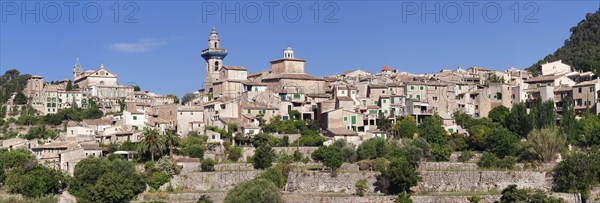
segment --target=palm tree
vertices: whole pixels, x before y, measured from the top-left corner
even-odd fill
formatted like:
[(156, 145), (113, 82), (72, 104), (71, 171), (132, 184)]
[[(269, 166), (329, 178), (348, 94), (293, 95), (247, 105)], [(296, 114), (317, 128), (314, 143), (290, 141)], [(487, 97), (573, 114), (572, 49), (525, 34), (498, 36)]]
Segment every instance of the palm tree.
[(160, 152), (162, 152), (163, 148), (163, 144), (161, 139), (160, 139), (158, 131), (154, 129), (149, 128), (145, 128), (143, 134), (139, 147), (140, 152), (144, 153), (149, 152), (150, 152), (151, 156), (151, 161), (154, 162), (154, 155)]
[(172, 131), (167, 131), (167, 132), (163, 137), (163, 143), (168, 147), (169, 151), (169, 156), (172, 160), (173, 156), (173, 150), (175, 145), (178, 145), (179, 141), (179, 135), (176, 134)]

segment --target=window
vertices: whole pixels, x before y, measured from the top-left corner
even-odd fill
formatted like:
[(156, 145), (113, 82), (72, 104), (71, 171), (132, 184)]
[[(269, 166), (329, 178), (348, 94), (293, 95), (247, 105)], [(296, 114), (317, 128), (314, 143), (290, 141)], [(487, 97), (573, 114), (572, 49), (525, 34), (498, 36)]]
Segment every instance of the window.
[(249, 114), (251, 114), (251, 109), (248, 109), (247, 112)]
[(386, 103), (386, 99), (381, 100), (384, 102), (382, 103)]
[(293, 97), (295, 99), (299, 99), (300, 98), (300, 94), (294, 94)]
[(394, 102), (394, 97), (392, 97), (391, 100), (391, 104), (394, 104), (395, 100)]
[(594, 91), (594, 87), (592, 87), (594, 86), (590, 87), (590, 92), (593, 92)]
[(374, 104), (377, 105), (378, 103), (378, 101), (374, 101)]
[(345, 94), (345, 91), (343, 90), (342, 89), (341, 94)]
[(362, 100), (363, 105), (366, 105), (366, 100)]
[(420, 99), (420, 95), (416, 95), (416, 98), (419, 99)]
[(413, 98), (413, 95), (409, 95), (409, 98)]
[(345, 118), (342, 120), (347, 121), (347, 117), (343, 117)]
[(414, 86), (410, 86), (410, 89), (413, 90), (414, 90)]
[(137, 120), (137, 116), (133, 116), (133, 120)]
[(353, 90), (352, 89), (351, 94), (356, 94), (356, 92), (357, 91)]
[(249, 134), (254, 134), (254, 130), (249, 130)]
[(420, 86), (420, 90), (424, 90), (424, 86)]
[(578, 89), (578, 93), (582, 93), (582, 88), (580, 86)]

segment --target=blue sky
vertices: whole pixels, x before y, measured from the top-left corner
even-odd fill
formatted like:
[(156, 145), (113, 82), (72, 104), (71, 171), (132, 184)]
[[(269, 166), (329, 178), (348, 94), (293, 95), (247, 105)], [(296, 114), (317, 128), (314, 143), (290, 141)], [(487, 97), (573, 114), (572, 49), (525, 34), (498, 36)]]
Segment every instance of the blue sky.
[[(0, 4), (0, 68), (2, 72), (13, 67), (24, 73), (43, 75), (48, 81), (72, 77), (72, 69), (75, 59), (79, 58), (85, 70), (98, 68), (101, 63), (118, 75), (120, 83), (136, 83), (144, 89), (164, 94), (171, 93), (179, 96), (202, 87), (204, 76), (204, 61), (200, 56), (201, 50), (206, 48), (211, 27), (216, 25), (221, 39), (221, 46), (228, 49), (229, 54), (224, 61), (224, 65), (242, 65), (252, 72), (269, 69), (269, 61), (282, 57), (282, 49), (289, 44), (294, 48), (296, 57), (307, 59), (306, 71), (311, 74), (323, 76), (360, 68), (377, 73), (385, 64), (405, 72), (430, 73), (446, 68), (477, 66), (495, 69), (505, 69), (511, 67), (525, 68), (560, 47), (570, 34), (569, 29), (585, 18), (586, 13), (595, 12), (599, 7), (599, 1), (528, 1), (343, 1), (339, 2), (317, 1), (290, 1), (286, 2), (264, 1), (150, 1), (130, 3), (119, 1), (98, 1), (84, 2), (74, 5), (74, 1), (53, 3), (45, 1), (16, 2), (2, 0)], [(99, 9), (103, 15), (96, 15)]]

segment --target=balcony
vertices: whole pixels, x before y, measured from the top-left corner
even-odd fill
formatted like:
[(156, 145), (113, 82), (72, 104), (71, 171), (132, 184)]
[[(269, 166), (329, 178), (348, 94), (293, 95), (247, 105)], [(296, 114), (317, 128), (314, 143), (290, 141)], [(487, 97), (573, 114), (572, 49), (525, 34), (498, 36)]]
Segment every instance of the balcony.
[(212, 57), (220, 58), (224, 58), (227, 54), (227, 49), (204, 49), (203, 51), (202, 49), (202, 54), (201, 56), (205, 59), (214, 58)]

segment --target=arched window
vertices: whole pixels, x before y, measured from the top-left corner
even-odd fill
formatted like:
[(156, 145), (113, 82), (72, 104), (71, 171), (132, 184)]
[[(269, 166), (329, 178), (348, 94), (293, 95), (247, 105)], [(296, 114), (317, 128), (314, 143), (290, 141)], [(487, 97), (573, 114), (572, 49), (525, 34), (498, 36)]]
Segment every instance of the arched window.
[(215, 65), (214, 70), (217, 71), (218, 71), (219, 66), (219, 62), (217, 61), (215, 61)]
[(219, 48), (217, 46), (217, 42), (214, 42), (214, 47), (217, 48)]

